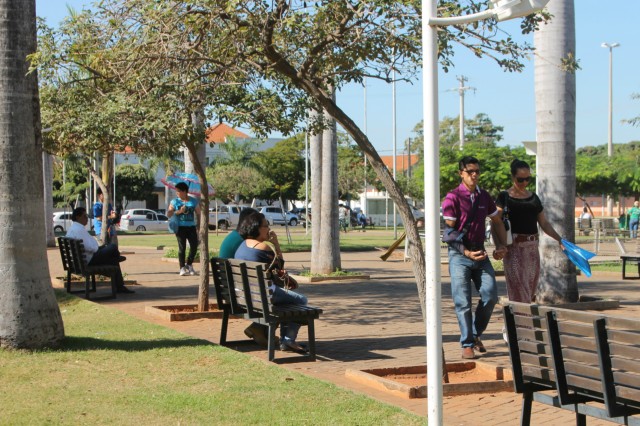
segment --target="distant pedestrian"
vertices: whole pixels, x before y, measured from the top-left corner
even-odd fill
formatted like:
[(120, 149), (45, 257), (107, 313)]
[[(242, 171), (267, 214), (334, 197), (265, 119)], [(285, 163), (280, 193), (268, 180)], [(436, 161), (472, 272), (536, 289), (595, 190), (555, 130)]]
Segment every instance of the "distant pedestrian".
[[(474, 350), (485, 353), (486, 350), (480, 338), (489, 323), (494, 307), (498, 300), (495, 273), (484, 246), (485, 236), (485, 218), (490, 217), (493, 227), (497, 229), (498, 239), (494, 256), (503, 256), (506, 252), (506, 233), (495, 204), (490, 195), (478, 186), (481, 171), (478, 160), (473, 157), (464, 157), (458, 164), (461, 183), (457, 188), (447, 194), (442, 204), (443, 218), (447, 226), (465, 235), (461, 243), (450, 243), (448, 249), (451, 290), (461, 334), (462, 359), (472, 359), (476, 357)], [(480, 295), (479, 304), (472, 313), (471, 281)]]
[[(175, 185), (178, 197), (172, 200), (168, 210), (167, 215), (170, 219), (174, 214), (178, 216), (179, 227), (176, 236), (178, 243), (178, 253), (180, 269), (179, 276), (191, 275), (195, 275), (195, 271), (192, 265), (196, 255), (198, 246), (197, 224), (199, 219), (200, 211), (199, 201), (195, 198), (188, 195), (188, 185), (182, 181)], [(189, 254), (185, 261), (186, 248), (187, 240), (189, 245)], [(201, 254), (205, 260), (208, 254)]]
[(629, 220), (630, 238), (637, 238), (638, 234), (638, 229), (640, 218), (640, 213), (639, 202), (635, 201), (632, 208), (629, 209), (627, 213), (629, 216)]
[[(99, 241), (101, 240), (102, 220), (104, 201), (104, 197), (102, 189), (98, 188), (96, 192), (97, 194), (97, 200), (94, 204), (92, 210), (94, 216), (93, 221), (94, 232)], [(115, 226), (115, 221), (118, 216), (109, 202), (107, 209), (107, 226), (108, 228), (105, 241), (103, 241), (104, 244), (111, 243), (118, 245), (117, 234)]]

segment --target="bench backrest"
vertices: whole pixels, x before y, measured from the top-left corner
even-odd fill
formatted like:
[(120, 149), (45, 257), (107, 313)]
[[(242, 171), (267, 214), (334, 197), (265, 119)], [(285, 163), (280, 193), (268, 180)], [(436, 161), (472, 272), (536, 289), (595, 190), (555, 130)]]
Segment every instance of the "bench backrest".
[(246, 309), (250, 317), (255, 318), (263, 318), (267, 321), (271, 315), (271, 307), (270, 298), (267, 281), (270, 277), (270, 273), (264, 270), (266, 265), (262, 263), (233, 259), (228, 260), (232, 272), (237, 304)]
[(594, 321), (602, 317), (602, 315), (567, 309), (553, 308), (546, 313), (547, 319), (547, 324), (552, 351), (559, 399), (562, 404), (569, 404), (582, 401), (585, 399), (603, 402), (604, 398), (602, 386), (598, 352), (595, 336)]
[(85, 258), (85, 249), (82, 240), (74, 239), (66, 237), (58, 237), (57, 239), (64, 270), (70, 273), (78, 275), (86, 275), (87, 271), (87, 266)]
[(606, 405), (610, 416), (618, 416), (623, 414), (636, 413), (640, 412), (640, 321), (632, 319), (610, 316), (606, 316), (595, 321), (594, 325), (600, 356), (600, 367)]
[(217, 302), (219, 309), (228, 309), (231, 314), (238, 315), (246, 314), (247, 310), (242, 308), (237, 302), (236, 297), (236, 293), (234, 287), (234, 277), (227, 259), (212, 257), (210, 262)]
[(542, 306), (511, 302), (503, 308), (508, 338), (509, 351), (513, 369), (514, 385), (516, 393), (531, 392), (546, 389), (555, 389), (555, 375), (546, 325), (546, 312), (549, 310)]

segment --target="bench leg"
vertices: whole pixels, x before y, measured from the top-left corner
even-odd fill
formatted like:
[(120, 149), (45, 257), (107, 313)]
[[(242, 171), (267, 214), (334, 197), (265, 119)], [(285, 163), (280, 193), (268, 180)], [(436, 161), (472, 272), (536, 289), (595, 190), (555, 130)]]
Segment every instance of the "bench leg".
[(228, 309), (224, 309), (223, 312), (222, 322), (220, 334), (220, 342), (219, 340), (220, 345), (225, 345), (226, 343), (228, 325), (229, 317), (229, 313)]
[(622, 261), (622, 279), (625, 279), (626, 277), (625, 273), (626, 267), (626, 258), (623, 258)]
[(314, 361), (316, 360), (315, 334), (314, 318), (313, 320), (313, 318), (308, 321), (308, 336), (309, 342), (308, 340), (309, 348), (309, 360)]
[(67, 293), (71, 293), (71, 271), (68, 271), (67, 274), (66, 285), (65, 285)]
[(272, 362), (275, 358), (275, 333), (278, 326), (278, 323), (271, 323), (269, 324), (268, 333), (268, 360)]
[(530, 426), (531, 411), (532, 405), (533, 395), (529, 392), (525, 392), (523, 395), (521, 414), (521, 423), (520, 421), (521, 426)]
[(585, 414), (581, 414), (577, 412), (577, 406), (576, 408), (576, 426), (586, 426), (586, 416)]

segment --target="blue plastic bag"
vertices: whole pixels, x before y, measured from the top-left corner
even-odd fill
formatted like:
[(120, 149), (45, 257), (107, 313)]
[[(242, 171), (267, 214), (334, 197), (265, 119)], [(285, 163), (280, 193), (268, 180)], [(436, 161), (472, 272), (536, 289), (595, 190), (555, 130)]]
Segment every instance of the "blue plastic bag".
[(584, 249), (564, 239), (560, 241), (565, 248), (563, 251), (568, 258), (573, 263), (588, 277), (592, 276), (590, 265), (588, 260), (597, 255)]
[(169, 219), (168, 224), (168, 228), (171, 233), (176, 234), (178, 231), (179, 226), (179, 222), (178, 218), (176, 214), (173, 214)]

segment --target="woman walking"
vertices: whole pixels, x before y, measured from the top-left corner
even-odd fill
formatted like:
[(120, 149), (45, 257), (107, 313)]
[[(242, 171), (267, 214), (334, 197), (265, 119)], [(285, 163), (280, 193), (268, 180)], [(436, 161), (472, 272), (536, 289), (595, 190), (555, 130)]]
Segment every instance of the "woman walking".
[[(178, 242), (178, 254), (180, 267), (179, 276), (191, 275), (195, 275), (195, 271), (192, 266), (198, 247), (197, 223), (200, 213), (199, 203), (197, 199), (188, 195), (188, 184), (181, 182), (176, 185), (176, 192), (178, 197), (171, 201), (167, 214), (170, 219), (175, 214), (178, 218), (179, 227), (176, 235)], [(186, 244), (188, 240), (189, 246), (189, 254), (185, 261)]]
[(640, 213), (639, 202), (635, 201), (632, 208), (628, 210), (627, 214), (629, 215), (629, 220), (630, 238), (637, 238), (639, 221), (640, 221)]
[(496, 201), (500, 216), (508, 215), (513, 236), (513, 242), (503, 260), (509, 300), (518, 302), (531, 303), (535, 298), (540, 272), (540, 266), (538, 225), (549, 236), (558, 242), (562, 248), (560, 236), (546, 219), (541, 201), (535, 193), (526, 189), (531, 179), (531, 171), (528, 163), (516, 159), (511, 164), (512, 186), (506, 191), (501, 192)]

